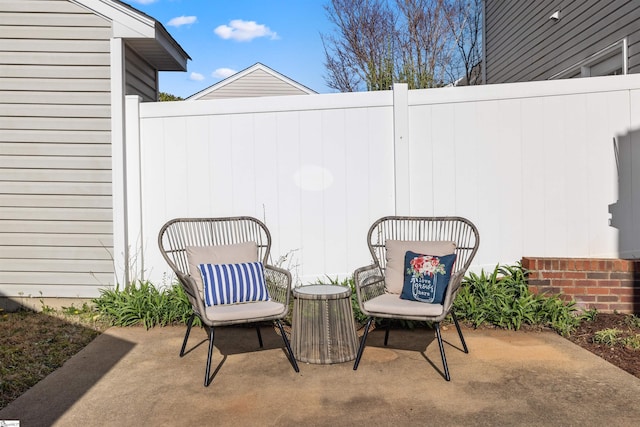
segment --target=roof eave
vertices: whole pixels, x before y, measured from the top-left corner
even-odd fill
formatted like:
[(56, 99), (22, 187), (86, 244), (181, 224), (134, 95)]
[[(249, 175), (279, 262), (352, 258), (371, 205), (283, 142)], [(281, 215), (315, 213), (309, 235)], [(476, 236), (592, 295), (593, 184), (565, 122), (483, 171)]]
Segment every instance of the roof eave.
[(113, 37), (120, 38), (124, 40), (159, 71), (186, 71), (189, 56), (179, 44), (168, 32), (160, 22), (127, 4), (118, 0), (70, 0), (73, 2), (87, 8), (113, 22)]

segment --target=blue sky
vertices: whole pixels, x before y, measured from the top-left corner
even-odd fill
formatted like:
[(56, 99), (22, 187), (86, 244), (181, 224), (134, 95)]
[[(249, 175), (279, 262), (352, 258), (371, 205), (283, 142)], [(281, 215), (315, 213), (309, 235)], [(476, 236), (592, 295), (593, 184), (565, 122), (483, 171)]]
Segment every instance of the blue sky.
[(335, 92), (325, 85), (324, 51), (320, 34), (328, 34), (332, 29), (323, 7), (325, 0), (124, 0), (132, 6), (161, 22), (192, 59), (187, 66), (188, 72), (160, 72), (160, 91), (183, 97), (187, 97), (222, 80), (232, 74), (247, 68), (259, 62), (307, 87), (320, 93)]

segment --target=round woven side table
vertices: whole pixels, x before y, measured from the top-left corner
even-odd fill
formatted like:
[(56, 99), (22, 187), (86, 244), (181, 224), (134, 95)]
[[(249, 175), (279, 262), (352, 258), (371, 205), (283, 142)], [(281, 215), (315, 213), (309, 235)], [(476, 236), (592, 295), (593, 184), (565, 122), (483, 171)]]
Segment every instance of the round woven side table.
[(350, 288), (336, 285), (310, 285), (293, 288), (294, 303), (292, 325), (292, 348), (295, 358), (299, 361), (318, 364), (329, 364), (346, 362), (355, 359), (357, 351), (357, 343), (355, 327), (350, 297), (351, 293)]

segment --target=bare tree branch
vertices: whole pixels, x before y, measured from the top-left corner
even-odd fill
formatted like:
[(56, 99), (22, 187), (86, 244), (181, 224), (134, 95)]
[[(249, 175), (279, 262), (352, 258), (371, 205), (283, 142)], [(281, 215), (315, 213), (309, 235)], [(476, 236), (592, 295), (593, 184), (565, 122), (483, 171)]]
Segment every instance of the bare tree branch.
[(326, 60), (325, 65), (329, 74), (326, 79), (328, 86), (342, 91), (360, 90), (364, 84), (367, 90), (384, 90), (390, 88), (393, 82), (393, 63), (395, 44), (395, 17), (384, 0), (331, 0), (325, 7), (329, 19), (336, 27), (336, 34), (323, 36)]
[(394, 82), (407, 83), (411, 89), (437, 87), (457, 80), (464, 75), (466, 83), (472, 81), (473, 70), (481, 57), (480, 45), (482, 0), (396, 0), (390, 5), (390, 0), (329, 0), (324, 9), (328, 18), (335, 26), (335, 33), (321, 36), (325, 52), (326, 81), (328, 86), (339, 91), (376, 90), (388, 90)]
[(482, 84), (480, 67), (482, 62), (482, 0), (452, 0), (452, 7), (454, 11), (448, 17), (448, 22), (449, 28), (454, 36), (458, 60), (455, 62), (458, 67), (457, 74), (463, 77), (465, 85)]
[(400, 80), (408, 83), (409, 88), (426, 88), (440, 86), (444, 83), (445, 71), (451, 60), (450, 48), (451, 44), (451, 36), (448, 29), (447, 23), (452, 10), (445, 0), (396, 0), (397, 7), (403, 18), (406, 25), (402, 34), (400, 43), (402, 55), (402, 69), (403, 73), (398, 76)]

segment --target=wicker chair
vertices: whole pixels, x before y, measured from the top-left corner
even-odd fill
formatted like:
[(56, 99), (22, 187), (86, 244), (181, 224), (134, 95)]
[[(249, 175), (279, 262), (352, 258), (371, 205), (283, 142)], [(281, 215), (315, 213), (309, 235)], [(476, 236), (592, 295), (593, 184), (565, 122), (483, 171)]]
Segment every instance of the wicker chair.
[[(361, 310), (368, 318), (353, 369), (357, 369), (366, 344), (367, 335), (373, 318), (398, 319), (433, 322), (443, 363), (445, 380), (449, 381), (450, 377), (440, 330), (440, 323), (447, 315), (451, 314), (465, 353), (469, 352), (457, 319), (452, 309), (452, 305), (465, 273), (477, 251), (479, 243), (479, 234), (477, 228), (468, 220), (458, 217), (384, 217), (375, 222), (370, 228), (368, 234), (368, 244), (374, 263), (356, 270), (354, 276), (357, 298)], [(392, 242), (401, 242), (405, 249), (400, 255), (403, 262), (406, 249), (421, 252), (412, 248), (418, 246), (438, 246), (449, 249), (434, 249), (446, 252), (430, 254), (440, 256), (455, 251), (456, 258), (450, 280), (445, 292), (443, 304), (427, 303), (400, 299), (399, 294), (390, 294), (387, 283), (391, 274), (391, 269), (387, 268), (390, 260), (390, 254), (388, 250)], [(384, 342), (385, 347), (388, 342), (389, 330), (387, 325)], [(401, 275), (404, 262), (399, 269)], [(399, 254), (392, 254), (397, 258)]]
[[(284, 342), (289, 360), (295, 371), (300, 372), (281, 322), (288, 312), (291, 287), (291, 274), (287, 271), (267, 264), (270, 252), (271, 236), (265, 224), (255, 218), (247, 217), (174, 219), (166, 223), (159, 232), (158, 241), (162, 255), (176, 275), (187, 295), (193, 311), (187, 323), (187, 327), (179, 357), (183, 357), (195, 315), (199, 318), (207, 331), (209, 342), (204, 384), (207, 387), (211, 382), (210, 373), (215, 327), (269, 321), (273, 321), (278, 327)], [(193, 248), (223, 252), (222, 258), (206, 261), (218, 264), (228, 264), (235, 262), (263, 261), (264, 269), (264, 277), (270, 300), (265, 301), (206, 306), (202, 286), (202, 279), (198, 270), (194, 272), (193, 259), (190, 265)], [(237, 259), (237, 253), (224, 251), (241, 245), (250, 245), (254, 250), (250, 260)], [(263, 347), (259, 324), (256, 328), (260, 347)]]

